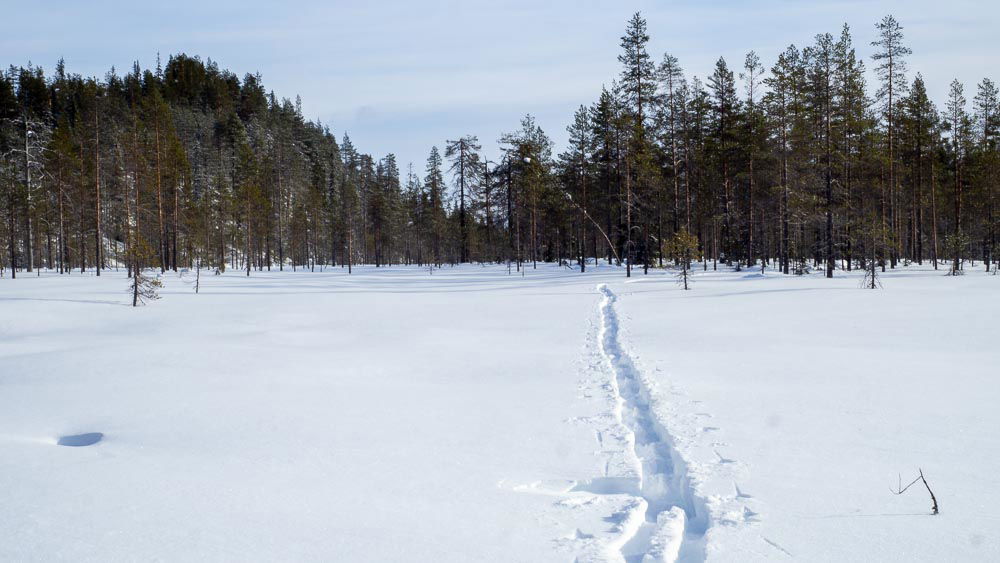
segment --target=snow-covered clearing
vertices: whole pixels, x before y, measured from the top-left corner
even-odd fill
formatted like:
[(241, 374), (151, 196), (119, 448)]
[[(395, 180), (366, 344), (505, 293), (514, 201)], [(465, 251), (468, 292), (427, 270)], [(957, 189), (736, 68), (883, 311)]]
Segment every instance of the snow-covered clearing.
[[(883, 275), (884, 290), (859, 290), (857, 275), (838, 272), (837, 278), (697, 270), (692, 291), (684, 292), (660, 270), (626, 280), (618, 268), (590, 268), (586, 274), (542, 264), (521, 278), (502, 267), (360, 268), (351, 276), (340, 270), (203, 275), (201, 292), (168, 272), (161, 300), (141, 309), (129, 308), (124, 273), (28, 276), (0, 280), (0, 561), (274, 561), (730, 561), (798, 559), (812, 561), (995, 560), (1000, 557), (1000, 439), (1000, 385), (997, 381), (1000, 279), (977, 270), (955, 279), (916, 265)], [(921, 487), (895, 497), (888, 489), (913, 478), (922, 467), (941, 504), (941, 515), (930, 516), (930, 499)]]

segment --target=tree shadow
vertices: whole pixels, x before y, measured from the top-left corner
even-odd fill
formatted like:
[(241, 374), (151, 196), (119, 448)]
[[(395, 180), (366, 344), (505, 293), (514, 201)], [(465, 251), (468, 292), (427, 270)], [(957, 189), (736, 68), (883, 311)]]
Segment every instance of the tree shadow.
[(128, 304), (118, 301), (97, 300), (71, 299), (39, 298), (17, 297), (0, 297), (0, 301), (29, 301), (52, 302), (80, 303), (85, 304), (115, 305), (120, 306), (128, 306)]

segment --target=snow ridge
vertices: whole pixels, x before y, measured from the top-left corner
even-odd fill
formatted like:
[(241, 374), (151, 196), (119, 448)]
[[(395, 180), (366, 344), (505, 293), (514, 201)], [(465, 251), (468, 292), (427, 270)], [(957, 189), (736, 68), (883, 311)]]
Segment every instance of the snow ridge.
[(603, 295), (599, 305), (600, 321), (598, 339), (599, 351), (612, 376), (612, 386), (616, 394), (616, 416), (632, 435), (630, 440), (638, 471), (638, 486), (635, 492), (645, 503), (644, 520), (621, 547), (622, 557), (627, 561), (644, 563), (686, 561), (703, 561), (705, 557), (705, 535), (709, 522), (706, 502), (696, 494), (689, 478), (686, 464), (676, 449), (668, 431), (657, 418), (651, 405), (651, 390), (654, 384), (640, 372), (622, 346), (619, 334), (620, 322), (614, 305), (617, 297), (604, 283), (597, 290)]

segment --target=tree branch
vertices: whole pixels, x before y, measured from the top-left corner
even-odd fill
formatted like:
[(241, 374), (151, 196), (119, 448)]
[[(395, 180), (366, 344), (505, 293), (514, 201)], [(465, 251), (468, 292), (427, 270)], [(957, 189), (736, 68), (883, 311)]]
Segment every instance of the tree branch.
[(938, 504), (935, 496), (929, 486), (921, 469), (918, 468), (919, 475), (912, 481), (904, 487), (901, 486), (901, 474), (899, 480), (899, 484), (896, 491), (890, 488), (891, 492), (896, 495), (901, 495), (913, 485), (918, 482), (922, 482), (930, 495), (932, 502), (932, 515), (936, 515), (939, 514)]

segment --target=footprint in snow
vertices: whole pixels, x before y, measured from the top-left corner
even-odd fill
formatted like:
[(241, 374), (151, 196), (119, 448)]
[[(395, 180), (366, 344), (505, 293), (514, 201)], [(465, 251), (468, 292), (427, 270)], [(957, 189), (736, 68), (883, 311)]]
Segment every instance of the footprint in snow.
[(590, 539), (594, 538), (594, 535), (583, 532), (578, 528), (575, 528), (573, 531), (563, 536), (564, 539), (577, 540), (586, 539)]
[(753, 496), (743, 491), (736, 482), (732, 482), (736, 493), (736, 497), (739, 498), (748, 499), (753, 498)]
[(731, 464), (736, 462), (736, 460), (730, 459), (723, 456), (716, 450), (714, 452), (715, 454), (718, 458), (718, 463), (723, 464)]

